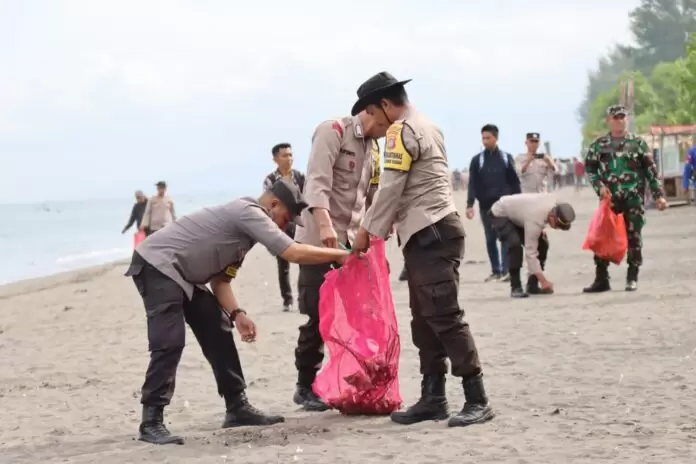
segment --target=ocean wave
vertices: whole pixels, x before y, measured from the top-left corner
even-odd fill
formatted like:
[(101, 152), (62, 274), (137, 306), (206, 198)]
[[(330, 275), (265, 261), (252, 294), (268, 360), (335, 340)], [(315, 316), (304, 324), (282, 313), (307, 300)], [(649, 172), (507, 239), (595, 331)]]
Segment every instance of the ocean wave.
[(82, 261), (101, 261), (105, 262), (111, 259), (124, 258), (128, 256), (132, 252), (132, 248), (112, 248), (110, 249), (96, 250), (88, 252), (64, 256), (56, 259), (56, 264), (70, 264)]

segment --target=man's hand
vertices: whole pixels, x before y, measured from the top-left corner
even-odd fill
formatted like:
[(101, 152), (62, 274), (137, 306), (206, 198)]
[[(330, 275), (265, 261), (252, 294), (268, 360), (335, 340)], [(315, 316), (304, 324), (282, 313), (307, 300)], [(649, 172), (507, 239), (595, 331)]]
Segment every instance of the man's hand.
[(369, 249), (370, 243), (370, 236), (367, 230), (362, 227), (360, 227), (353, 242), (352, 247), (352, 253), (362, 253)]
[(320, 227), (319, 231), (320, 239), (324, 246), (331, 248), (338, 248), (338, 240), (337, 234), (335, 230), (332, 225), (325, 225)]
[(234, 321), (234, 323), (244, 342), (250, 343), (255, 341), (257, 333), (255, 323), (243, 313), (238, 313)]
[(552, 282), (548, 281), (545, 277), (542, 276), (538, 278), (540, 286), (542, 292), (548, 294), (552, 294), (554, 291), (554, 287)]
[(656, 200), (655, 199), (655, 204), (656, 208), (660, 211), (664, 211), (668, 206), (666, 199), (663, 197), (661, 197)]
[(609, 189), (605, 186), (603, 184), (600, 188), (599, 195), (601, 199), (610, 199), (611, 197), (611, 193)]
[(469, 219), (473, 219), (474, 215), (474, 209), (472, 208), (467, 208), (465, 213), (468, 220)]

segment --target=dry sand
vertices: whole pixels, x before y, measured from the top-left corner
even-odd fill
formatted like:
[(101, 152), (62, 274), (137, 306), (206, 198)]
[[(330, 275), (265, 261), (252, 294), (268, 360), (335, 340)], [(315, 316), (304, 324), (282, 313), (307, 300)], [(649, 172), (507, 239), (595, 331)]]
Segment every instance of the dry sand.
[[(511, 301), (506, 283), (481, 283), (489, 270), (479, 221), (466, 222), (468, 238), (460, 299), (477, 340), (485, 370), (486, 386), (499, 417), (487, 424), (463, 429), (448, 429), (443, 422), (406, 427), (393, 424), (386, 418), (345, 418), (334, 412), (312, 414), (299, 411), (291, 401), (295, 379), (293, 349), (302, 315), (280, 313), (274, 261), (260, 245), (251, 252), (234, 286), (241, 302), (254, 317), (262, 333), (256, 345), (239, 344), (252, 402), (262, 409), (287, 415), (288, 423), (273, 427), (218, 430), (225, 411), (209, 368), (191, 334), (178, 374), (176, 396), (166, 415), (171, 431), (186, 436), (187, 445), (158, 447), (138, 442), (139, 391), (148, 359), (144, 312), (132, 282), (123, 276), (124, 263), (0, 287), (0, 462), (74, 462), (99, 464), (141, 462), (198, 463), (368, 463), (388, 461), (400, 463), (615, 463), (624, 462), (679, 463), (696, 462), (696, 370), (696, 337), (694, 330), (696, 274), (696, 208), (676, 208), (661, 214), (650, 211), (645, 236), (645, 258), (638, 293), (624, 293), (625, 266), (612, 268), (614, 292), (587, 297), (580, 290), (593, 279), (592, 257), (580, 248), (596, 201), (589, 190), (578, 195), (568, 189), (558, 195), (575, 203), (579, 220), (572, 233), (551, 232), (551, 255), (548, 273), (558, 292), (554, 296)], [(406, 286), (393, 276), (393, 291), (402, 334), (401, 387), (406, 404), (417, 399), (419, 383), (417, 356), (410, 340)], [(464, 398), (457, 380), (449, 379), (448, 390), (452, 409), (459, 409)], [(388, 247), (393, 268), (398, 269), (401, 261), (395, 243)]]

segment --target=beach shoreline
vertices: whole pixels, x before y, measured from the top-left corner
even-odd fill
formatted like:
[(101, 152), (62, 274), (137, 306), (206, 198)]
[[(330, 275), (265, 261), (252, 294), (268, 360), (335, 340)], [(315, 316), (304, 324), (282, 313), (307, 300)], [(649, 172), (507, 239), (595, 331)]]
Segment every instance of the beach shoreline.
[[(592, 281), (594, 271), (591, 253), (580, 249), (597, 200), (593, 192), (564, 189), (554, 195), (575, 205), (578, 221), (569, 232), (548, 231), (551, 245), (547, 272), (556, 289), (556, 294), (511, 301), (507, 283), (482, 283), (490, 272), (480, 221), (465, 221), (467, 249), (461, 269), (460, 302), (473, 331), (483, 364), (486, 387), (497, 417), (489, 423), (464, 429), (448, 429), (444, 423), (429, 422), (407, 427), (392, 424), (387, 417), (344, 417), (331, 410), (320, 414), (301, 411), (292, 402), (296, 376), (293, 353), (299, 325), (306, 321), (298, 312), (283, 313), (277, 282), (276, 261), (260, 244), (251, 250), (232, 285), (240, 303), (258, 325), (258, 342), (245, 345), (236, 337), (251, 403), (265, 411), (286, 415), (286, 423), (268, 427), (219, 430), (225, 411), (210, 369), (189, 330), (172, 403), (166, 410), (167, 427), (186, 438), (185, 446), (154, 446), (137, 441), (140, 391), (148, 361), (145, 310), (131, 279), (124, 277), (127, 259), (0, 286), (0, 409), (9, 420), (0, 421), (0, 462), (24, 463), (55, 462), (114, 464), (149, 462), (188, 463), (379, 463), (457, 463), (471, 460), (482, 464), (563, 463), (688, 463), (696, 454), (696, 403), (696, 337), (693, 299), (696, 294), (696, 255), (689, 253), (696, 227), (696, 208), (680, 208), (660, 213), (650, 211), (644, 236), (645, 260), (637, 293), (623, 292), (626, 265), (611, 267), (613, 291), (597, 295), (583, 295), (581, 289)], [(401, 338), (399, 384), (405, 407), (418, 399), (420, 377), (417, 352), (411, 341), (407, 286), (396, 279), (403, 262), (395, 242), (390, 239), (386, 252), (392, 268), (391, 285)], [(452, 412), (461, 408), (464, 400), (459, 380), (448, 375), (447, 392)], [(464, 211), (466, 197), (456, 192), (458, 208)], [(297, 266), (292, 265), (291, 282), (297, 282)]]

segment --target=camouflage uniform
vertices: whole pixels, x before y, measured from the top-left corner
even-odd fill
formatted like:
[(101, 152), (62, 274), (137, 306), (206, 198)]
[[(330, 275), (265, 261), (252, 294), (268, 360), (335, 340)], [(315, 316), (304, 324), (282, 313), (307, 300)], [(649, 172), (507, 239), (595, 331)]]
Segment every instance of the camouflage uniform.
[[(655, 200), (664, 196), (654, 161), (645, 140), (632, 133), (626, 133), (622, 138), (615, 138), (608, 134), (597, 138), (590, 146), (585, 159), (585, 168), (590, 184), (599, 196), (602, 185), (610, 190), (614, 213), (623, 213), (626, 226), (628, 241), (627, 262), (629, 266), (627, 278), (627, 290), (635, 290), (637, 285), (638, 269), (643, 260), (641, 231), (646, 221), (644, 203), (646, 185), (647, 183)], [(592, 293), (609, 290), (608, 262), (595, 256), (597, 274), (595, 282), (584, 291)], [(620, 106), (612, 106), (607, 111), (609, 116), (625, 115), (625, 109)]]

